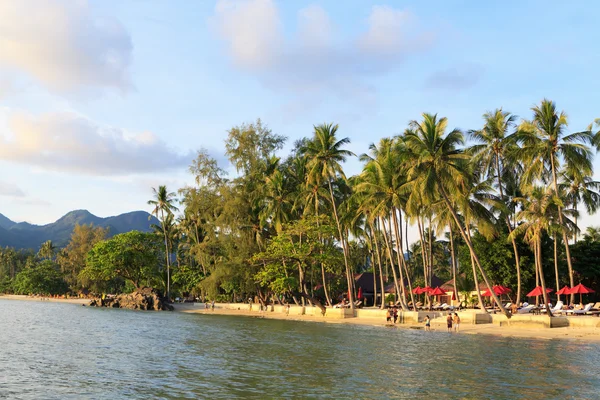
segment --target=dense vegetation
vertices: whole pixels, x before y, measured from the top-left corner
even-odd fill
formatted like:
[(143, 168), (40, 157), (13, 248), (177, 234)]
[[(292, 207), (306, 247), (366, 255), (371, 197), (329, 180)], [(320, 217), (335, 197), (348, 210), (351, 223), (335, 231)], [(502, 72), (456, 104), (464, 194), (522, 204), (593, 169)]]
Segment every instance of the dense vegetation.
[[(355, 300), (354, 273), (369, 271), (375, 273), (379, 292), (390, 281), (403, 309), (407, 309), (416, 285), (430, 285), (433, 276), (452, 280), (457, 291), (471, 290), (480, 282), (512, 286), (516, 303), (524, 300), (524, 291), (536, 286), (586, 285), (599, 289), (597, 258), (600, 251), (600, 230), (591, 228), (582, 236), (578, 228), (580, 210), (595, 213), (600, 200), (600, 183), (593, 180), (593, 152), (600, 144), (599, 121), (576, 133), (568, 132), (567, 116), (545, 99), (532, 109), (532, 119), (519, 121), (516, 116), (500, 109), (484, 114), (482, 128), (470, 131), (448, 130), (448, 120), (429, 113), (410, 123), (402, 134), (373, 143), (365, 154), (359, 156), (364, 165), (360, 175), (347, 177), (342, 166), (346, 159), (356, 156), (346, 149), (349, 139), (340, 137), (337, 124), (316, 125), (312, 136), (295, 142), (288, 157), (278, 157), (286, 138), (270, 131), (261, 121), (232, 128), (225, 143), (226, 154), (237, 173), (231, 178), (205, 150), (200, 151), (190, 167), (196, 185), (171, 192), (161, 185), (149, 203), (160, 222), (155, 228), (155, 240), (130, 234), (102, 242), (102, 231), (90, 226), (78, 226), (68, 247), (53, 258), (49, 249), (36, 255), (4, 249), (0, 261), (0, 278), (6, 290), (25, 291), (16, 285), (21, 274), (52, 261), (72, 290), (122, 290), (148, 284), (180, 296), (200, 295), (219, 300), (240, 300), (254, 295), (265, 301), (271, 297), (330, 304), (337, 302), (340, 294)], [(420, 240), (409, 246), (407, 230), (416, 229)], [(89, 236), (85, 246), (76, 240), (83, 229)]]

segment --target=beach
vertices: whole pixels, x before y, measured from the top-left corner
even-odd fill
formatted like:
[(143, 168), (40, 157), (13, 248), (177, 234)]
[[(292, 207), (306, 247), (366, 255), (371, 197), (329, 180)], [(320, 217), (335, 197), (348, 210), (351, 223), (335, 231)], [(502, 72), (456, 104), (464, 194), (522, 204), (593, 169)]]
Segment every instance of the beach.
[[(206, 309), (204, 303), (173, 303), (176, 312), (216, 315), (224, 315), (254, 318), (260, 318), (336, 324), (348, 324), (370, 326), (391, 329), (408, 329), (423, 330), (424, 324), (420, 323), (403, 323), (393, 324), (386, 322), (385, 317), (370, 318), (368, 317), (334, 318), (327, 316), (305, 314), (300, 316), (293, 307), (289, 315), (280, 312), (266, 311), (260, 312), (255, 304), (253, 310), (249, 310), (248, 304), (239, 304), (239, 309), (233, 309), (217, 303), (214, 310)], [(600, 343), (600, 328), (593, 326), (570, 326), (554, 328), (536, 328), (516, 326), (507, 326), (491, 323), (483, 324), (461, 323), (459, 332), (451, 334), (478, 335), (491, 335), (514, 338), (526, 338), (546, 340), (561, 339)], [(54, 302), (87, 305), (91, 299), (79, 298), (45, 298), (20, 295), (0, 295), (0, 300), (16, 300), (38, 302)], [(432, 332), (446, 332), (445, 317), (432, 319)], [(589, 316), (565, 317), (566, 318), (587, 319), (600, 323), (600, 318)]]

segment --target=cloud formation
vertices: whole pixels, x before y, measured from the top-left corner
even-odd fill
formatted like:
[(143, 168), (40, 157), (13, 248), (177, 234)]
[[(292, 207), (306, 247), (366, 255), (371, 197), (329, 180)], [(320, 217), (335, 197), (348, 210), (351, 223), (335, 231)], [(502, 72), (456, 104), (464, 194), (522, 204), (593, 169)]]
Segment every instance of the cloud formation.
[(5, 196), (10, 197), (21, 198), (25, 197), (25, 193), (16, 185), (15, 184), (3, 181), (0, 181), (0, 196)]
[(433, 34), (420, 30), (415, 18), (411, 13), (386, 6), (373, 6), (366, 22), (366, 29), (355, 37), (346, 37), (339, 32), (325, 10), (317, 5), (312, 5), (299, 11), (297, 17), (297, 29), (291, 37), (286, 35), (278, 8), (273, 0), (219, 0), (215, 8), (215, 13), (210, 22), (223, 40), (227, 43), (228, 52), (235, 66), (240, 69), (258, 76), (266, 86), (279, 90), (285, 88), (296, 93), (310, 94), (323, 89), (330, 90), (343, 98), (351, 95), (372, 93), (373, 89), (367, 82), (367, 78), (384, 74), (397, 67), (407, 55), (427, 47), (433, 42)]
[(38, 117), (23, 113), (12, 113), (8, 118), (9, 137), (0, 137), (0, 159), (57, 171), (64, 171), (92, 175), (126, 175), (136, 173), (163, 172), (169, 169), (186, 167), (191, 161), (194, 155), (178, 153), (168, 147), (165, 142), (149, 131), (132, 135), (119, 128), (102, 126), (84, 117), (70, 113), (50, 113)]
[(128, 69), (131, 62), (132, 42), (128, 32), (116, 18), (97, 16), (86, 0), (18, 0), (18, 1), (0, 1), (0, 73), (9, 71), (22, 73), (55, 92), (71, 92), (86, 88), (109, 87), (125, 91), (131, 87)]

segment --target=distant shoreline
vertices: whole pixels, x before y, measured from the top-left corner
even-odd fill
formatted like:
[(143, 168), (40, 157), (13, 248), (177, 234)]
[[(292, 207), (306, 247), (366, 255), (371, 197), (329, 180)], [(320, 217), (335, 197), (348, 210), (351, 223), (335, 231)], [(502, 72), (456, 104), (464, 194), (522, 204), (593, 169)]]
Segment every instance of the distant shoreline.
[[(252, 311), (246, 309), (247, 304), (240, 304), (244, 309), (237, 310), (224, 308), (219, 304), (214, 305), (216, 310), (206, 309), (204, 303), (174, 303), (175, 312), (209, 315), (249, 317), (283, 320), (369, 326), (392, 329), (417, 329), (422, 330), (423, 324), (391, 324), (386, 322), (384, 318), (363, 318), (359, 317), (347, 318), (330, 318), (317, 315), (303, 315), (272, 312), (259, 312), (256, 308)], [(495, 324), (461, 324), (459, 333), (451, 334), (474, 334), (493, 335), (501, 337), (517, 339), (521, 338), (526, 339), (552, 340), (556, 339), (565, 340), (572, 340), (590, 343), (600, 343), (600, 328), (588, 327), (569, 327), (537, 329), (511, 326), (499, 326)], [(53, 302), (80, 305), (87, 305), (91, 299), (81, 298), (46, 298), (21, 295), (7, 295), (0, 295), (0, 300), (15, 300), (37, 302)], [(445, 321), (438, 319), (432, 319), (432, 332), (437, 333), (446, 333)], [(567, 317), (571, 318), (593, 318), (598, 319), (598, 317)], [(423, 330), (423, 335), (430, 334)]]

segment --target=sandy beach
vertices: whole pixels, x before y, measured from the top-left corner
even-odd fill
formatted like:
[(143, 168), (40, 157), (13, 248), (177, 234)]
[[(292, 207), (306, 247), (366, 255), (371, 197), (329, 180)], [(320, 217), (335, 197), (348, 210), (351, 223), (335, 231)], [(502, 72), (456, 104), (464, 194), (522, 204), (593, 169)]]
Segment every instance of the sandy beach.
[[(261, 318), (339, 324), (348, 324), (369, 326), (392, 329), (416, 329), (423, 330), (423, 324), (391, 324), (386, 322), (384, 318), (340, 318), (336, 319), (312, 315), (286, 315), (281, 313), (250, 311), (246, 309), (237, 310), (222, 308), (217, 304), (215, 310), (206, 309), (203, 303), (174, 303), (175, 312), (193, 313), (215, 315), (227, 315), (245, 317)], [(459, 334), (484, 335), (492, 335), (515, 338), (529, 338), (546, 340), (561, 339), (600, 343), (600, 328), (592, 327), (567, 327), (539, 329), (510, 326), (500, 326), (496, 324), (461, 324)], [(58, 298), (45, 298), (20, 295), (0, 295), (0, 300), (14, 300), (44, 302), (57, 302), (83, 305), (87, 305), (91, 299), (79, 298), (62, 299)], [(435, 318), (432, 322), (432, 332), (446, 332), (444, 321)], [(598, 318), (596, 317), (568, 317), (572, 318)]]
[[(542, 339), (544, 340), (561, 339), (600, 343), (600, 328), (588, 327), (567, 327), (538, 329), (509, 326), (500, 326), (496, 324), (461, 324), (459, 334), (484, 335), (493, 335), (505, 337)], [(337, 324), (348, 324), (370, 326), (393, 329), (416, 329), (423, 330), (423, 324), (391, 324), (386, 322), (384, 318), (355, 318), (333, 319), (320, 316), (308, 315), (289, 315), (273, 312), (263, 312), (244, 310), (235, 310), (220, 308), (217, 304), (215, 310), (205, 309), (204, 304), (197, 303), (193, 304), (185, 303), (183, 304), (174, 304), (176, 311), (180, 312), (204, 314), (231, 315), (243, 317), (248, 317), (313, 322)], [(432, 332), (446, 332), (445, 321), (433, 319), (432, 324)], [(576, 318), (598, 318), (596, 317), (572, 317)]]

